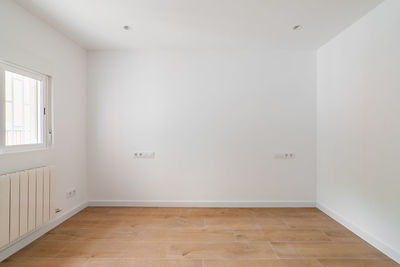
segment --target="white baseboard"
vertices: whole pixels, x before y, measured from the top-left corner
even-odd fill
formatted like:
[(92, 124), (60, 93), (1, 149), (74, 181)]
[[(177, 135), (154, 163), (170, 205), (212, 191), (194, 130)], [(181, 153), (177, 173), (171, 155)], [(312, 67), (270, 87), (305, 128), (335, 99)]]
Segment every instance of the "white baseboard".
[(108, 206), (135, 207), (243, 207), (241, 208), (250, 207), (248, 208), (257, 207), (315, 207), (315, 202), (309, 201), (151, 201), (129, 200), (92, 200), (88, 202), (88, 206)]
[(83, 209), (87, 207), (87, 202), (84, 202), (79, 205), (64, 213), (52, 220), (48, 222), (33, 232), (29, 233), (28, 234), (13, 242), (6, 247), (0, 250), (0, 262), (7, 258), (21, 249), (28, 245), (32, 242), (60, 224), (74, 215)]
[(330, 209), (326, 206), (320, 203), (316, 203), (316, 207), (333, 219), (348, 229), (367, 242), (395, 261), (400, 264), (400, 252), (394, 249), (369, 233), (363, 230), (357, 226), (353, 224), (342, 216)]

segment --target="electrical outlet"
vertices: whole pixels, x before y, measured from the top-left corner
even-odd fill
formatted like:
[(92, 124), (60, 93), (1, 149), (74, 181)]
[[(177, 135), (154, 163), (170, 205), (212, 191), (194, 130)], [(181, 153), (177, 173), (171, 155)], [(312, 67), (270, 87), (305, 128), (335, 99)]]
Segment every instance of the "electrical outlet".
[(154, 159), (155, 157), (155, 152), (147, 151), (135, 151), (133, 155), (135, 159)]
[(76, 190), (77, 189), (73, 188), (67, 191), (66, 192), (66, 198), (68, 199), (74, 197), (76, 194)]
[(294, 159), (296, 158), (296, 154), (292, 152), (287, 152), (283, 153), (276, 153), (275, 155), (275, 159)]

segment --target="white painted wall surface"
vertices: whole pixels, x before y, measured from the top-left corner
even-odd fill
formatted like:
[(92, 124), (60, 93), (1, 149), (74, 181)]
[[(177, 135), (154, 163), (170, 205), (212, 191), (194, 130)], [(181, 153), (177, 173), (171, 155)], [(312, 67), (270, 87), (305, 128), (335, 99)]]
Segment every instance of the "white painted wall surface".
[(387, 0), (341, 34), (318, 50), (318, 193), (317, 200), (323, 207), (341, 217), (343, 221), (353, 225), (353, 229), (370, 239), (374, 245), (382, 249), (400, 262), (400, 91), (400, 0)]
[[(86, 79), (87, 75), (86, 52), (71, 41), (55, 31), (51, 27), (34, 17), (12, 1), (6, 0), (0, 0), (0, 59), (24, 66), (52, 76), (54, 83), (54, 87), (55, 147), (47, 151), (27, 152), (0, 155), (0, 174), (45, 165), (55, 165), (57, 173), (57, 207), (61, 208), (66, 211), (87, 200), (86, 143)], [(77, 195), (73, 198), (66, 200), (65, 191), (73, 187), (77, 188)]]
[[(89, 105), (88, 118), (89, 198), (95, 200), (202, 202), (289, 201), (315, 201), (316, 139), (316, 53), (311, 51), (177, 50), (135, 50), (122, 52), (89, 52)], [(138, 160), (133, 158), (134, 151), (156, 151), (156, 160)], [(297, 152), (296, 160), (274, 160), (274, 152)]]

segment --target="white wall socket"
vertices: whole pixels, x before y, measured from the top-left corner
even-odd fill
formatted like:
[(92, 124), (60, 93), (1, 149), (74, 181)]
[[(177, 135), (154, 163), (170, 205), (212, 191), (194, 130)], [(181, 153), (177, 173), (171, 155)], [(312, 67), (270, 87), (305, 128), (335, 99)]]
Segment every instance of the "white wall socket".
[(68, 199), (74, 197), (76, 194), (76, 189), (74, 188), (71, 189), (66, 192), (66, 198)]
[(136, 151), (135, 153), (134, 151), (134, 155), (133, 153), (135, 159), (154, 159), (155, 157), (155, 152), (147, 151)]
[(294, 159), (296, 158), (296, 154), (292, 152), (287, 152), (283, 153), (276, 153), (275, 155), (275, 159)]

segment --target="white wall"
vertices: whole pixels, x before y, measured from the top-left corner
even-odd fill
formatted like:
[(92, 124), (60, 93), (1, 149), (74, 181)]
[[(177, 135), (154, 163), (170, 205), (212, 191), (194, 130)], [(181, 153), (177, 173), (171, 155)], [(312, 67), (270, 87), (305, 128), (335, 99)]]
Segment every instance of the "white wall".
[(387, 0), (318, 51), (318, 194), (317, 201), (328, 211), (334, 214), (359, 234), (400, 262), (400, 91), (400, 0)]
[[(51, 28), (28, 13), (12, 1), (6, 0), (0, 0), (0, 59), (4, 60), (33, 69), (52, 76), (54, 84), (55, 147), (46, 151), (20, 153), (0, 155), (0, 174), (23, 169), (46, 165), (55, 165), (57, 170), (57, 206), (66, 211), (87, 200), (86, 143), (86, 52)], [(68, 200), (65, 197), (65, 191), (74, 187), (78, 190), (76, 197)]]
[[(316, 124), (316, 53), (307, 51), (181, 50), (135, 50), (122, 52), (89, 52), (89, 127), (88, 141), (89, 175), (89, 199), (95, 200), (152, 201), (214, 202), (229, 201), (236, 202), (251, 201), (258, 202), (271, 201), (314, 202), (316, 191)], [(156, 151), (156, 160), (134, 160), (133, 153), (138, 150)], [(274, 160), (274, 152), (297, 152), (296, 160)]]

